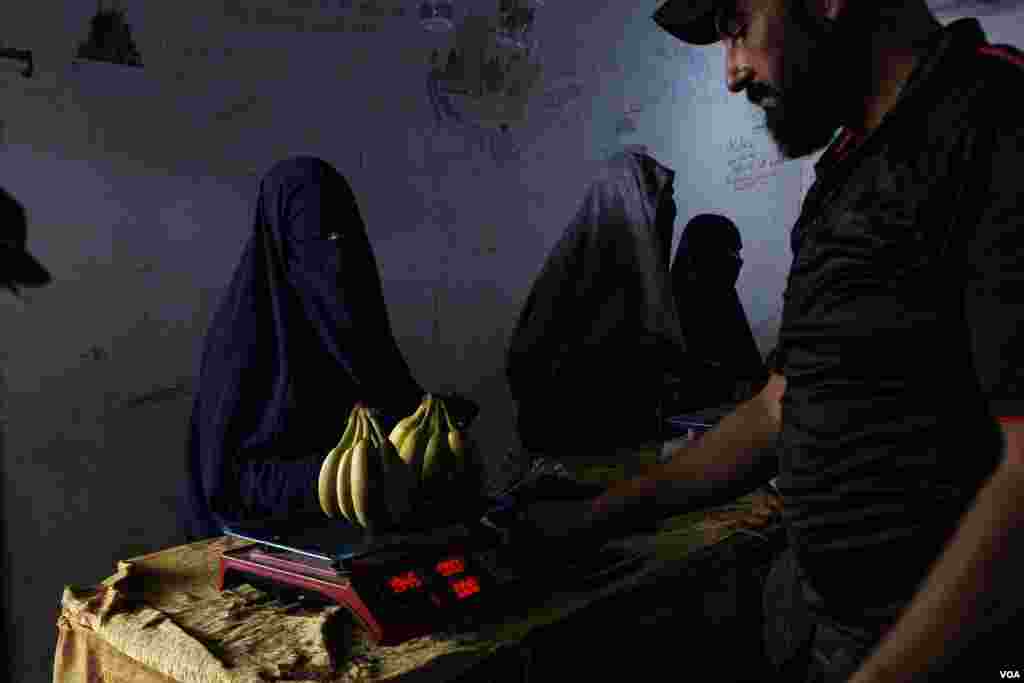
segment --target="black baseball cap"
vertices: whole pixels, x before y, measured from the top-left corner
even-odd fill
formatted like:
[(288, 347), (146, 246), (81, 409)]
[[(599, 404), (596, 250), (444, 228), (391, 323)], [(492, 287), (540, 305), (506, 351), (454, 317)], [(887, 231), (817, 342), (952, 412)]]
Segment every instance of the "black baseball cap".
[(33, 287), (43, 286), (51, 282), (51, 276), (44, 266), (26, 250), (27, 234), (27, 220), (24, 208), (17, 200), (4, 189), (0, 187), (0, 286), (19, 285)]
[(715, 9), (721, 0), (667, 0), (652, 16), (653, 20), (664, 30), (676, 38), (686, 43), (697, 45), (709, 45), (719, 41), (720, 37), (715, 25)]

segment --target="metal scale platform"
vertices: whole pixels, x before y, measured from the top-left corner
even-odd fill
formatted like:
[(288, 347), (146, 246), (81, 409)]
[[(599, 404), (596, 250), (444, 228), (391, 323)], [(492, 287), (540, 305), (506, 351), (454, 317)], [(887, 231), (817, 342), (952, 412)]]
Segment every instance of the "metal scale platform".
[(572, 588), (611, 578), (638, 566), (641, 558), (607, 547), (571, 562), (542, 557), (514, 539), (517, 511), (529, 500), (590, 497), (600, 490), (544, 473), (496, 498), (486, 500), (463, 521), (401, 535), (374, 536), (346, 521), (320, 517), (226, 526), (225, 533), (253, 544), (225, 552), (220, 556), (219, 589), (226, 590), (246, 582), (281, 596), (312, 602), (343, 605), (364, 626), (372, 642), (383, 647), (444, 630), (472, 629), (473, 624), (500, 618), (512, 601), (518, 605), (524, 592), (538, 596), (559, 588)]

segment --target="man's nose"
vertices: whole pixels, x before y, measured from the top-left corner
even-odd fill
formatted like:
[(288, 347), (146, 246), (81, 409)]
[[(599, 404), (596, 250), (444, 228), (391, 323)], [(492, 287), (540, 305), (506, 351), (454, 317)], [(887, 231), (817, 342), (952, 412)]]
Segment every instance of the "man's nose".
[(733, 93), (738, 93), (745, 89), (752, 79), (753, 71), (745, 57), (744, 51), (734, 45), (726, 44), (726, 82), (728, 90)]

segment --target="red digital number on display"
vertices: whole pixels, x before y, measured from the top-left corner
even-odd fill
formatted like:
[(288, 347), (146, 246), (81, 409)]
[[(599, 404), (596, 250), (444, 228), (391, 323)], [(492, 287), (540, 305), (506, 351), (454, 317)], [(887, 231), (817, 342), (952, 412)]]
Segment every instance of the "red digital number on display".
[(436, 566), (436, 571), (441, 575), (446, 577), (461, 573), (465, 571), (465, 561), (461, 558), (450, 558), (439, 562)]
[(388, 583), (393, 592), (400, 593), (419, 588), (423, 585), (421, 580), (415, 572), (410, 571), (403, 574), (395, 576), (389, 579)]
[(451, 585), (455, 592), (458, 599), (464, 599), (480, 592), (480, 585), (476, 576), (468, 576), (460, 579), (450, 581)]

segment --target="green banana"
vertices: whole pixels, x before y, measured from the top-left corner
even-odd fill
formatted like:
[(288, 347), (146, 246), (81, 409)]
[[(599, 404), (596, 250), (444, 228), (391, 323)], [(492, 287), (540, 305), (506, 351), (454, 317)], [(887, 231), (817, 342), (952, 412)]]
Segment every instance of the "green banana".
[(411, 468), (418, 482), (419, 481), (422, 469), (425, 449), (431, 436), (429, 429), (429, 423), (434, 411), (434, 398), (428, 394), (426, 401), (426, 415), (408, 435), (402, 441), (398, 450), (400, 458)]
[(483, 468), (478, 458), (472, 440), (458, 428), (445, 407), (445, 416), (449, 430), (448, 435), (448, 444), (453, 455), (455, 476), (461, 489), (465, 488), (468, 493), (472, 495), (478, 494), (483, 485)]
[(446, 406), (444, 406), (444, 419), (447, 426), (448, 432), (447, 438), (449, 447), (455, 457), (457, 467), (456, 471), (460, 473), (464, 470), (465, 444), (465, 440), (462, 433), (457, 428), (451, 418)]
[(388, 438), (383, 437), (383, 432), (376, 420), (371, 418), (370, 424), (377, 434), (378, 442), (378, 451), (383, 479), (390, 490), (387, 497), (391, 521), (398, 526), (408, 517), (412, 509), (412, 498), (415, 488), (415, 479), (409, 466), (400, 458), (398, 451)]
[(367, 437), (371, 444), (375, 447), (379, 446), (380, 437), (379, 434), (380, 431), (375, 418), (370, 412), (369, 410), (364, 409), (361, 414), (361, 419), (363, 419), (367, 433)]
[(421, 480), (425, 488), (433, 495), (439, 495), (444, 493), (445, 483), (451, 479), (455, 467), (454, 456), (448, 442), (448, 431), (440, 421), (445, 410), (443, 402), (439, 400), (438, 405), (432, 417), (430, 438), (427, 445), (423, 459)]

